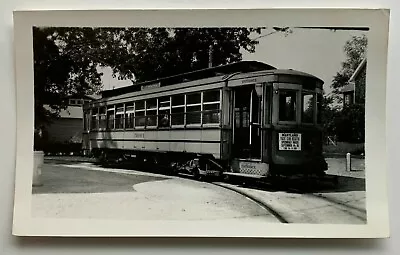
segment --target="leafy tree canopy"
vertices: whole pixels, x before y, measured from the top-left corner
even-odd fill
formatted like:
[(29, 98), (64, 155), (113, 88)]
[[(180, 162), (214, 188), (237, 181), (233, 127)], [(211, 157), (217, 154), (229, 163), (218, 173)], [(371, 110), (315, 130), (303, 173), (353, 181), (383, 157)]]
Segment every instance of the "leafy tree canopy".
[(346, 55), (346, 59), (342, 64), (341, 70), (337, 72), (332, 81), (333, 92), (337, 95), (339, 94), (339, 89), (347, 84), (348, 81), (361, 62), (366, 56), (367, 52), (367, 37), (364, 35), (360, 36), (354, 36), (344, 44), (344, 51)]
[[(326, 134), (331, 135), (336, 135), (340, 141), (351, 142), (364, 142), (365, 136), (365, 71), (363, 69), (355, 83), (356, 95), (356, 104), (349, 105), (340, 110), (332, 106), (334, 101), (331, 97), (329, 104), (325, 108), (326, 121), (324, 124)], [(344, 44), (344, 51), (346, 55), (346, 59), (342, 64), (341, 70), (334, 76), (331, 87), (333, 88), (333, 96), (337, 101), (342, 102), (342, 96), (339, 91), (339, 89), (348, 84), (349, 79), (366, 56), (367, 50), (367, 37), (364, 35), (360, 36), (354, 36)]]
[[(258, 42), (249, 37), (254, 34), (260, 34), (263, 28), (245, 28), (241, 27), (229, 28), (98, 28), (78, 27), (74, 28), (60, 27), (34, 27), (33, 32), (35, 100), (35, 122), (36, 126), (53, 116), (57, 116), (60, 110), (66, 108), (66, 103), (61, 100), (70, 95), (79, 96), (88, 95), (98, 92), (101, 88), (101, 75), (98, 71), (98, 67), (112, 67), (114, 77), (121, 79), (130, 79), (138, 82), (147, 80), (208, 67), (210, 48), (212, 52), (212, 61), (214, 66), (238, 61), (242, 59), (241, 48), (253, 53)], [(51, 106), (53, 113), (43, 108), (44, 103)]]

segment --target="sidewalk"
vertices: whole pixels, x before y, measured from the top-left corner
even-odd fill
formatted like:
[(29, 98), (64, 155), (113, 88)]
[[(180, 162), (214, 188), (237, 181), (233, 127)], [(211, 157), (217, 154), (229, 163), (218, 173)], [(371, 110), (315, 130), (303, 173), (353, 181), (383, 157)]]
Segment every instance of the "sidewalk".
[(351, 162), (352, 168), (351, 166), (351, 171), (347, 171), (346, 168), (346, 158), (326, 158), (326, 160), (328, 164), (328, 169), (327, 174), (357, 178), (365, 178), (365, 161), (364, 159), (352, 158)]

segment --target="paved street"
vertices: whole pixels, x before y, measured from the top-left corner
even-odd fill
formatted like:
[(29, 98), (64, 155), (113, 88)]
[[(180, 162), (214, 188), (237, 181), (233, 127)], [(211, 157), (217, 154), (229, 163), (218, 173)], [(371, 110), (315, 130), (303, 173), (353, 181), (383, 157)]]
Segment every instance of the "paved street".
[(258, 220), (270, 222), (278, 222), (271, 214), (252, 201), (244, 199), (241, 195), (211, 184), (199, 182), (183, 178), (170, 177), (130, 170), (112, 169), (106, 169), (85, 163), (66, 163), (59, 164), (46, 163), (43, 167), (43, 186), (33, 188), (32, 212), (35, 217), (97, 218), (147, 220), (211, 220), (224, 219)]
[(263, 185), (249, 185), (243, 186), (238, 184), (217, 182), (213, 183), (199, 182), (191, 179), (134, 170), (101, 167), (92, 162), (86, 162), (80, 158), (47, 158), (42, 170), (42, 186), (33, 188), (32, 211), (34, 217), (67, 218), (80, 218), (150, 220), (220, 220), (229, 221), (241, 220), (267, 222), (324, 223), (341, 223), (358, 224), (366, 222), (365, 201), (364, 160), (356, 158), (353, 162), (353, 171), (345, 172), (345, 161), (341, 159), (327, 159), (330, 167), (328, 173), (339, 176), (339, 186), (333, 187), (328, 185), (309, 192), (296, 191), (296, 187), (292, 188)]

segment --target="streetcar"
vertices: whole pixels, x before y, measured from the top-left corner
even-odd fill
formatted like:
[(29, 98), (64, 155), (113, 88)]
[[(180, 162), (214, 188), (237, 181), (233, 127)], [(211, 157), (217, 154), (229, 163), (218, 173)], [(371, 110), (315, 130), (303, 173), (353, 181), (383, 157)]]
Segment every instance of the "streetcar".
[(255, 61), (241, 61), (229, 64), (134, 84), (125, 87), (103, 91), (99, 99), (84, 105), (83, 110), (84, 118), (83, 151), (104, 161), (115, 161), (150, 162), (165, 166), (169, 174), (188, 174), (200, 179), (209, 176), (268, 179), (282, 176), (305, 175), (324, 175), (328, 167), (322, 152), (322, 137), (321, 108), (323, 92), (323, 81), (310, 74), (290, 69), (278, 69), (266, 63)]

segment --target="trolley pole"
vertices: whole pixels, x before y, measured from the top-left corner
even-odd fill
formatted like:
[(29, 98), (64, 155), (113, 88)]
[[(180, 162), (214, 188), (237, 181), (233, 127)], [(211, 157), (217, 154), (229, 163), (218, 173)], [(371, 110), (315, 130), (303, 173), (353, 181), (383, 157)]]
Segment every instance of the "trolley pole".
[(348, 153), (346, 155), (346, 171), (351, 171), (351, 155), (352, 154)]

